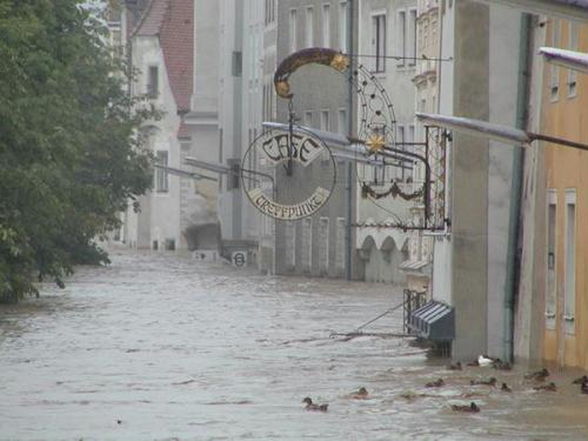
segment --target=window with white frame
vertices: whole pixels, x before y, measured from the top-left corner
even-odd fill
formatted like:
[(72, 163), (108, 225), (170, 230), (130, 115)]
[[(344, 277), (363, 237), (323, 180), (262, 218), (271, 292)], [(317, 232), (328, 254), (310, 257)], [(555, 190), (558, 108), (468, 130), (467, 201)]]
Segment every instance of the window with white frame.
[(565, 197), (566, 209), (565, 213), (566, 217), (565, 222), (566, 229), (565, 234), (564, 269), (565, 286), (564, 301), (564, 312), (565, 332), (571, 334), (575, 334), (575, 308), (576, 286), (576, 194), (576, 190), (570, 189), (565, 191)]
[(285, 263), (287, 268), (294, 268), (296, 263), (296, 224), (293, 222), (288, 222), (286, 225), (286, 233), (285, 231), (287, 245), (286, 252), (286, 261)]
[[(168, 181), (168, 172), (163, 168), (157, 167), (155, 175), (155, 188), (158, 193), (164, 193), (168, 192), (169, 188)], [(168, 152), (166, 151), (158, 150), (156, 153), (156, 158), (157, 164), (164, 167), (168, 167)]]
[(372, 16), (372, 53), (376, 56), (373, 60), (373, 72), (385, 72), (386, 56), (386, 14), (377, 14)]
[(289, 48), (291, 53), (297, 50), (297, 9), (290, 9), (289, 14)]
[(348, 19), (347, 15), (348, 15), (347, 11), (348, 5), (346, 1), (344, 1), (339, 3), (339, 18), (338, 22), (339, 32), (339, 47), (341, 51), (346, 52), (348, 51), (347, 47), (348, 43), (347, 39), (348, 31)]
[(322, 5), (322, 47), (329, 48), (331, 47), (331, 40), (330, 42), (331, 36), (331, 11), (329, 2)]
[(305, 12), (306, 10), (305, 37), (305, 47), (314, 47), (314, 8), (311, 6), (307, 6)]
[(303, 231), (302, 258), (302, 262), (305, 268), (308, 272), (312, 267), (312, 218), (304, 218), (303, 221), (303, 226), (302, 233)]
[[(550, 66), (550, 96), (552, 101), (556, 101), (559, 97), (559, 67), (552, 63)], [(555, 48), (559, 47), (560, 41), (560, 20), (554, 17), (551, 24), (551, 45)]]
[(308, 127), (313, 127), (313, 112), (311, 111), (306, 111), (304, 114), (304, 125)]
[(344, 271), (345, 265), (345, 219), (342, 217), (338, 217), (336, 221), (336, 229), (335, 262), (335, 267), (337, 271), (338, 275), (342, 275)]
[[(579, 27), (577, 22), (570, 21), (568, 26), (569, 28), (569, 49), (573, 51), (578, 51), (578, 45)], [(567, 80), (568, 92), (568, 97), (575, 97), (577, 93), (577, 71), (573, 69), (568, 69), (568, 76)]]
[(338, 125), (337, 129), (340, 134), (346, 135), (348, 134), (347, 119), (347, 114), (346, 109), (339, 109), (337, 114), (338, 118)]
[(149, 66), (147, 79), (146, 90), (147, 95), (151, 98), (157, 98), (159, 94), (159, 75), (158, 66)]
[(318, 235), (319, 235), (318, 239), (319, 244), (318, 251), (319, 267), (319, 271), (321, 275), (328, 275), (329, 259), (329, 217), (320, 217), (319, 222)]
[(416, 50), (417, 38), (417, 9), (410, 9), (409, 12), (408, 28), (407, 43), (407, 52), (406, 56), (410, 58), (407, 61), (409, 65), (416, 65), (416, 58), (417, 54)]
[[(406, 131), (404, 125), (397, 125), (397, 137), (396, 141), (399, 145), (396, 147), (402, 150), (406, 150), (406, 146), (404, 144), (406, 141)], [(396, 179), (404, 180), (404, 167), (399, 168), (395, 167), (393, 174), (393, 178)]]
[(548, 190), (547, 221), (547, 241), (546, 276), (545, 313), (545, 322), (546, 328), (552, 330), (556, 328), (557, 297), (556, 272), (556, 243), (557, 221), (557, 193), (555, 189)]
[(399, 58), (397, 62), (398, 66), (404, 66), (406, 59), (406, 50), (407, 46), (406, 41), (406, 30), (407, 26), (406, 19), (406, 11), (398, 11), (397, 18), (397, 54)]
[(322, 110), (320, 113), (320, 130), (325, 131), (329, 131), (330, 129), (330, 125), (329, 110)]
[(275, 20), (275, 1), (277, 0), (265, 0), (265, 24), (268, 25), (274, 22)]

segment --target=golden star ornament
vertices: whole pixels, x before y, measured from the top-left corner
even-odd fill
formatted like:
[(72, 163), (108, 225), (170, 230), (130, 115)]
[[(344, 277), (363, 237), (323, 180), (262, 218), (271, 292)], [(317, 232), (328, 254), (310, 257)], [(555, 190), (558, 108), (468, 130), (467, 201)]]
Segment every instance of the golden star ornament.
[(372, 154), (376, 153), (380, 151), (384, 148), (385, 144), (385, 140), (383, 136), (378, 134), (372, 134), (370, 135), (369, 135), (365, 143), (367, 147), (369, 152)]

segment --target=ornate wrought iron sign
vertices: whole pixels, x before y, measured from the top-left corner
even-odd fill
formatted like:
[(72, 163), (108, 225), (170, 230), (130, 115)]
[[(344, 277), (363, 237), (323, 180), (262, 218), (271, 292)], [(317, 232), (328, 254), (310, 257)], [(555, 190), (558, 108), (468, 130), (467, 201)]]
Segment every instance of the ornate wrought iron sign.
[(329, 149), (321, 139), (298, 130), (295, 132), (269, 131), (257, 138), (250, 146), (244, 157), (241, 176), (244, 189), (251, 203), (264, 214), (279, 220), (293, 221), (312, 215), (325, 205), (332, 193), (335, 182), (335, 164)]
[[(425, 142), (405, 142), (402, 133), (398, 136), (393, 106), (385, 89), (371, 71), (360, 64), (352, 63), (352, 56), (325, 48), (309, 48), (293, 53), (281, 62), (274, 75), (274, 87), (279, 97), (289, 100), (289, 113), (288, 130), (267, 132), (253, 141), (243, 159), (241, 170), (243, 186), (250, 201), (263, 214), (279, 220), (297, 220), (314, 214), (326, 204), (334, 189), (336, 172), (335, 162), (327, 145), (318, 137), (297, 126), (293, 108), (293, 93), (288, 79), (300, 67), (310, 64), (324, 65), (346, 75), (357, 100), (357, 135), (349, 138), (350, 142), (365, 145), (364, 157), (369, 156), (372, 161), (357, 161), (356, 170), (362, 197), (369, 200), (396, 220), (385, 227), (405, 229), (439, 229), (444, 227), (445, 169), (445, 141), (438, 131), (426, 129)], [(423, 207), (422, 214), (415, 219), (407, 205), (391, 204), (390, 201), (398, 198)]]

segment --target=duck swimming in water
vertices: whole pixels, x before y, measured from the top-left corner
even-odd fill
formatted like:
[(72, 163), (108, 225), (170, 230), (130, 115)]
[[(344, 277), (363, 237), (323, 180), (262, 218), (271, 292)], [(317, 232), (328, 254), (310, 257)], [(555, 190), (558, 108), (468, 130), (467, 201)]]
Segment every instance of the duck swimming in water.
[(444, 379), (440, 378), (438, 380), (431, 382), (425, 384), (425, 387), (431, 388), (436, 387), (441, 387), (445, 385)]
[(463, 368), (461, 362), (458, 361), (457, 363), (448, 365), (447, 368), (450, 370), (462, 370)]
[(484, 354), (479, 356), (477, 361), (479, 366), (488, 366), (492, 365), (495, 361), (495, 360), (491, 358)]
[(582, 383), (580, 389), (581, 393), (586, 394), (588, 394), (588, 378), (586, 381)]
[(480, 411), (480, 409), (476, 404), (476, 403), (472, 401), (469, 405), (460, 405), (452, 404), (451, 406), (452, 410), (457, 411), (463, 412), (476, 413)]
[(354, 399), (364, 399), (368, 398), (369, 393), (365, 387), (361, 387), (356, 391), (349, 395), (349, 398)]
[(307, 397), (301, 402), (306, 403), (305, 409), (309, 411), (317, 411), (326, 412), (328, 408), (328, 404), (314, 404), (311, 399), (310, 397)]
[(524, 378), (527, 379), (539, 381), (543, 381), (550, 375), (549, 371), (545, 368), (542, 368), (541, 370), (534, 372), (532, 372), (525, 374)]
[(512, 366), (511, 364), (507, 362), (503, 362), (502, 360), (498, 359), (493, 363), (493, 368), (499, 370), (512, 370)]
[(501, 391), (506, 392), (512, 392), (512, 390), (507, 384), (503, 382), (501, 387)]
[(534, 390), (539, 391), (556, 391), (557, 389), (557, 388), (554, 382), (550, 382), (549, 384), (537, 386), (533, 387)]
[(583, 384), (588, 382), (588, 376), (584, 375), (583, 376), (576, 379), (571, 383), (573, 384)]
[(483, 379), (471, 380), (470, 383), (472, 385), (482, 385), (495, 386), (497, 381), (498, 380), (494, 377), (492, 377), (487, 379)]

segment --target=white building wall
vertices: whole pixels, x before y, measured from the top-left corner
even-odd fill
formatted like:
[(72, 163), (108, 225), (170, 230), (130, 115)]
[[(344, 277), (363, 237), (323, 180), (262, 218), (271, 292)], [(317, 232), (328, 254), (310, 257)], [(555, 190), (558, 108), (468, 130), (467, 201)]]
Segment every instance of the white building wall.
[[(358, 45), (360, 54), (374, 54), (374, 17), (384, 13), (386, 17), (386, 55), (415, 54), (416, 42), (409, 33), (411, 11), (416, 9), (416, 0), (365, 0), (359, 2)], [(398, 283), (405, 283), (406, 276), (394, 267), (408, 257), (407, 242), (409, 234), (396, 229), (369, 227), (358, 227), (356, 238), (356, 248), (360, 250), (365, 264), (365, 281), (382, 281)], [(375, 73), (376, 78), (386, 90), (394, 107), (397, 126), (397, 136), (404, 130), (404, 141), (410, 141), (409, 134), (415, 125), (415, 87), (411, 80), (415, 73), (415, 60), (403, 60), (385, 59), (385, 71)], [(411, 204), (402, 199), (382, 198), (377, 201), (377, 205), (370, 199), (361, 199), (361, 187), (357, 186), (357, 215), (358, 223), (369, 223), (380, 224), (388, 221), (395, 222), (397, 216), (404, 220), (409, 220)], [(411, 172), (405, 172), (404, 178), (399, 170), (390, 171), (390, 176), (400, 181), (401, 188), (408, 192), (412, 191), (412, 185), (407, 178), (412, 176)], [(380, 249), (386, 238), (393, 238), (395, 243), (394, 258), (388, 258), (387, 251)], [(400, 19), (401, 13), (405, 14), (405, 33), (406, 49), (400, 48), (401, 30)], [(358, 178), (370, 180), (371, 167), (358, 165)], [(375, 66), (373, 59), (360, 57), (358, 61), (373, 71)], [(365, 247), (372, 243), (376, 244), (377, 252), (367, 254)], [(382, 185), (378, 190), (385, 190), (388, 185)], [(370, 236), (374, 242), (367, 240)]]
[[(158, 66), (158, 84), (159, 94), (153, 101), (157, 108), (163, 110), (162, 119), (146, 125), (151, 126), (152, 139), (148, 142), (155, 155), (157, 151), (164, 151), (168, 153), (168, 165), (179, 169), (180, 163), (180, 148), (177, 136), (177, 129), (180, 123), (180, 119), (174, 110), (176, 106), (167, 76), (163, 55), (157, 37), (139, 37), (133, 38), (133, 65), (140, 70), (137, 80), (133, 86), (135, 95), (147, 93), (147, 73), (150, 66)], [(181, 247), (180, 217), (180, 185), (179, 178), (169, 174), (168, 179), (168, 191), (158, 193), (155, 188), (140, 199), (141, 213), (129, 215), (129, 220), (137, 222), (136, 226), (132, 225), (128, 228), (129, 244), (141, 248), (152, 248), (156, 246), (160, 249), (164, 249), (166, 241), (173, 240), (175, 247)]]
[[(432, 292), (435, 299), (450, 304), (452, 288), (452, 270), (451, 235), (440, 235), (435, 238), (433, 256)], [(454, 78), (453, 71), (454, 64), (450, 62), (443, 62), (439, 64), (438, 85), (438, 105), (440, 114), (453, 115)], [(449, 2), (442, 2), (440, 18), (441, 24), (440, 58), (453, 58), (455, 41), (454, 28), (454, 8), (449, 6)], [(446, 218), (451, 219), (452, 213), (451, 206), (452, 202), (451, 197), (451, 160), (452, 152), (450, 141), (447, 147), (447, 160), (446, 192), (447, 196), (446, 205)]]
[[(488, 219), (488, 344), (487, 352), (502, 357), (505, 335), (505, 300), (507, 269), (507, 260), (509, 232), (510, 206), (512, 195), (512, 179), (514, 151), (516, 147), (491, 141), (489, 152)], [(495, 123), (513, 127), (517, 124), (517, 111), (520, 27), (520, 14), (507, 7), (491, 5), (490, 10), (490, 66), (492, 66), (492, 73), (489, 78), (490, 84), (490, 120)]]
[[(241, 132), (241, 158), (243, 157), (252, 141), (261, 134), (262, 126), (263, 71), (264, 8), (264, 0), (244, 0), (243, 48), (242, 55), (243, 69), (242, 74), (243, 88)], [(244, 192), (241, 192), (242, 204), (241, 216), (243, 221), (242, 232), (242, 238), (258, 242), (260, 219), (261, 215), (258, 211), (248, 200)], [(248, 163), (243, 166), (248, 167)]]
[[(219, 6), (218, 2), (212, 2), (204, 0), (195, 0), (194, 7), (194, 48), (195, 52), (193, 69), (194, 75), (194, 87), (191, 102), (191, 112), (184, 118), (189, 128), (190, 138), (190, 149), (184, 154), (209, 163), (219, 163), (220, 153), (219, 122), (218, 118), (219, 106), (218, 100), (219, 86)], [(199, 180), (194, 183), (194, 198), (199, 202), (190, 204), (192, 209), (189, 216), (189, 222), (194, 225), (218, 222), (217, 203), (220, 183), (208, 180)], [(192, 171), (214, 178), (220, 179), (218, 174), (195, 168)], [(188, 164), (182, 167), (189, 169)]]

